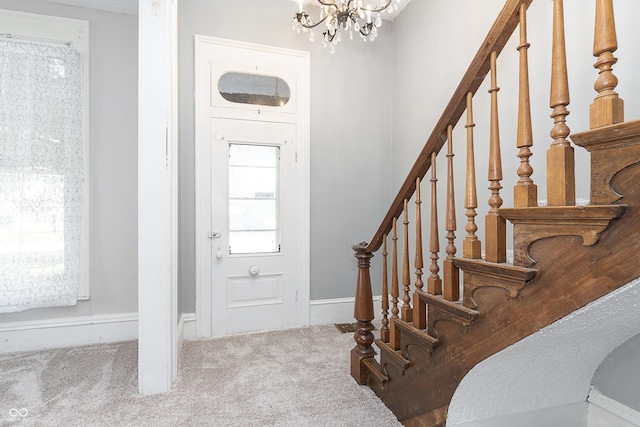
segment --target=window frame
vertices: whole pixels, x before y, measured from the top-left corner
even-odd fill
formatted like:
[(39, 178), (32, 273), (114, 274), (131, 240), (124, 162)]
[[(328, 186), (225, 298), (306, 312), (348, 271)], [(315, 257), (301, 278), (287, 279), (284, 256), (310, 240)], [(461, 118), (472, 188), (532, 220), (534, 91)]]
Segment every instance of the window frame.
[(90, 58), (89, 21), (23, 12), (0, 9), (0, 35), (25, 40), (58, 43), (67, 43), (80, 53), (82, 72), (81, 83), (82, 97), (84, 165), (85, 176), (83, 194), (83, 217), (81, 227), (80, 252), (80, 276), (78, 287), (77, 300), (88, 300), (90, 296), (90, 191), (91, 184), (90, 161)]

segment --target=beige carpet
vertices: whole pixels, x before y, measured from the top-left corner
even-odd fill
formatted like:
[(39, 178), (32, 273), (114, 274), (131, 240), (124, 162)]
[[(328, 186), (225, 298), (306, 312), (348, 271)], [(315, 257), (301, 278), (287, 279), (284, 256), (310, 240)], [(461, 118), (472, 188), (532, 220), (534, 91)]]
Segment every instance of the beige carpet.
[(137, 342), (130, 342), (0, 356), (0, 426), (270, 426), (401, 426), (396, 418), (368, 388), (357, 385), (349, 374), (349, 351), (353, 346), (352, 334), (340, 334), (333, 325), (186, 342), (180, 358), (179, 378), (171, 393), (153, 396), (137, 396)]

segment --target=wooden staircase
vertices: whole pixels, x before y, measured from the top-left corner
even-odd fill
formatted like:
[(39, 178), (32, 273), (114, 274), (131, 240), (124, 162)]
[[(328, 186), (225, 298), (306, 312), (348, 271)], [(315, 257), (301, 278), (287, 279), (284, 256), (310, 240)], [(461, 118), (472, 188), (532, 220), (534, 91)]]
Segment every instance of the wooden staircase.
[[(564, 41), (563, 0), (554, 0), (553, 49), (551, 96), (552, 142), (547, 151), (547, 206), (540, 207), (529, 161), (533, 148), (527, 54), (526, 11), (533, 0), (508, 0), (446, 108), (371, 242), (354, 246), (358, 273), (354, 315), (357, 321), (356, 344), (351, 353), (351, 373), (358, 383), (371, 387), (406, 426), (444, 426), (449, 403), (462, 378), (481, 361), (640, 276), (640, 126), (640, 121), (623, 121), (623, 101), (614, 90), (618, 82), (612, 71), (617, 45), (611, 0), (596, 0), (596, 30), (594, 48), (598, 73), (595, 102), (591, 105), (591, 130), (571, 135), (566, 122), (569, 100)], [(498, 113), (497, 57), (516, 27), (520, 29), (520, 81), (517, 152), (521, 162), (517, 172), (520, 179), (514, 189), (514, 208), (504, 208), (500, 194), (502, 175)], [(476, 234), (477, 201), (474, 156), (473, 96), (487, 74), (491, 80), (491, 124), (489, 179), (489, 206), (485, 221), (485, 247)], [(467, 221), (461, 256), (457, 256), (452, 131), (465, 112), (467, 135), (464, 209)], [(574, 149), (570, 141), (591, 153), (591, 176), (590, 203), (586, 206), (575, 206), (575, 184)], [(374, 312), (369, 268), (374, 253), (382, 249), (382, 308), (379, 338), (373, 335)], [(445, 147), (447, 164), (445, 226), (442, 232), (438, 226), (436, 155)], [(428, 238), (429, 274), (423, 282), (424, 269), (421, 182), (430, 171), (431, 193)], [(513, 260), (507, 262), (506, 222), (513, 224)], [(440, 233), (446, 237), (445, 255), (440, 259)], [(410, 236), (415, 236), (414, 254), (409, 255)], [(409, 258), (414, 258), (412, 275)]]

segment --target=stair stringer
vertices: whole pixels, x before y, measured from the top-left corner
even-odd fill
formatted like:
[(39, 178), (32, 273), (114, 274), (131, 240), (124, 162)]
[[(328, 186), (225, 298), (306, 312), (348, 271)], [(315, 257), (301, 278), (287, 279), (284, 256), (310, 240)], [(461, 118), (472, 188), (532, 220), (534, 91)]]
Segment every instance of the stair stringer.
[(640, 204), (640, 192), (636, 188), (640, 178), (640, 168), (637, 164), (616, 174), (612, 185), (623, 197), (619, 203), (629, 204), (629, 208), (624, 216), (611, 222), (609, 228), (602, 233), (597, 244), (589, 247), (583, 246), (581, 238), (573, 236), (552, 237), (534, 242), (530, 248), (530, 255), (536, 262), (538, 274), (515, 298), (508, 298), (502, 289), (488, 287), (477, 290), (473, 297), (481, 314), (479, 321), (467, 329), (451, 322), (440, 322), (438, 328), (440, 345), (429, 357), (413, 358), (413, 364), (401, 378), (391, 374), (384, 388), (372, 383), (368, 384), (406, 426), (441, 426), (445, 424), (450, 400), (463, 377), (476, 365), (485, 359), (628, 283), (640, 275)]

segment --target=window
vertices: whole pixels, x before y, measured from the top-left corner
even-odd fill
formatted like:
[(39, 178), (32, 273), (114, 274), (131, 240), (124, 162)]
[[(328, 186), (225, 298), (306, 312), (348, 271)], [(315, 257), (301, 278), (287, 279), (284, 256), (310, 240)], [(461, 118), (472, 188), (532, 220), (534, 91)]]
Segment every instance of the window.
[(236, 72), (227, 72), (221, 76), (218, 82), (218, 90), (222, 97), (227, 100), (234, 103), (281, 107), (287, 104), (290, 98), (290, 89), (288, 85), (285, 81), (278, 77)]
[(88, 22), (6, 11), (0, 11), (0, 28), (7, 32), (0, 35), (0, 312), (12, 312), (35, 308), (74, 305), (78, 299), (89, 298), (88, 246), (89, 242), (88, 151)]
[(280, 151), (279, 147), (243, 144), (230, 144), (229, 165), (229, 225), (230, 235), (229, 254), (266, 253), (275, 253), (280, 251), (279, 219), (280, 215), (279, 192), (279, 177)]

